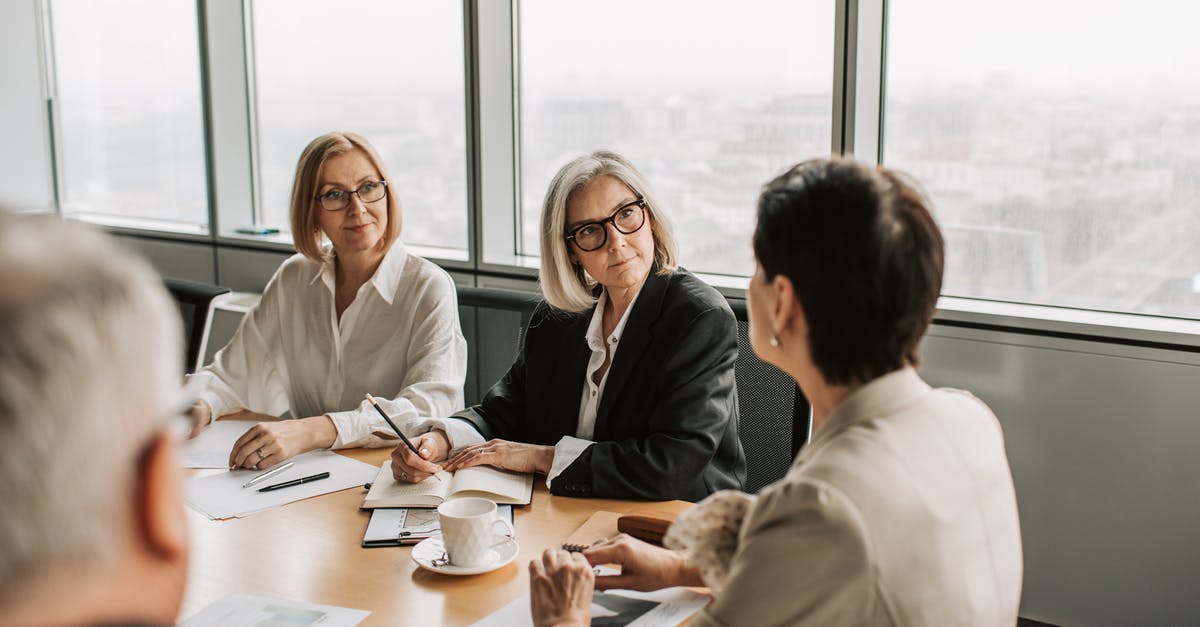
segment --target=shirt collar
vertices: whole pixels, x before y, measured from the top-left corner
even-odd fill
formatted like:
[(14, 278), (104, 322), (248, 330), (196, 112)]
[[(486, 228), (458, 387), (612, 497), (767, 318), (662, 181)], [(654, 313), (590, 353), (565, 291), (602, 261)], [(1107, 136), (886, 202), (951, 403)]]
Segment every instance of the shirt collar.
[(855, 390), (845, 397), (832, 411), (826, 420), (814, 434), (811, 446), (805, 446), (809, 450), (816, 449), (839, 433), (857, 424), (891, 414), (915, 402), (932, 389), (917, 373), (912, 367), (904, 367), (873, 380)]
[(603, 312), (608, 299), (607, 290), (603, 290), (599, 297), (585, 336), (589, 347), (594, 351), (603, 351), (608, 340), (615, 339), (619, 341), (627, 322), (641, 292), (640, 288), (608, 338), (603, 337)]
[[(393, 302), (394, 297), (398, 287), (407, 258), (406, 248), (400, 240), (395, 240), (371, 278), (368, 282), (390, 306)], [(336, 284), (335, 257), (332, 252), (326, 258), (310, 281), (310, 285), (320, 279), (333, 292)]]

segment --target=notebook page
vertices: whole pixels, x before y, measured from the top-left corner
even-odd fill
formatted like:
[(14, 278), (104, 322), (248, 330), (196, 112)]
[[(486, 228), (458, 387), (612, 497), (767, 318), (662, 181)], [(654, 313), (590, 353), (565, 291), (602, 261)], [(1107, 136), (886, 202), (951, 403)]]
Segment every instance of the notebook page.
[(453, 495), (470, 492), (481, 492), (495, 495), (507, 501), (529, 503), (532, 487), (532, 474), (510, 472), (487, 466), (476, 466), (458, 470), (454, 475), (449, 491)]
[(444, 471), (417, 484), (396, 481), (392, 473), (390, 460), (383, 463), (363, 503), (364, 508), (382, 507), (435, 506), (449, 496), (452, 475)]

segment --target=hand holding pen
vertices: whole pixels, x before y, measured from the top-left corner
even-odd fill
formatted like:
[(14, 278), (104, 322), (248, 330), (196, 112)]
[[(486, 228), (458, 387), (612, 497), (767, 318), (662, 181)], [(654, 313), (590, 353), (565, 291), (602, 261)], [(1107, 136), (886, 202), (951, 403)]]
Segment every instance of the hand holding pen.
[[(391, 419), (371, 395), (367, 393), (366, 398), (403, 442), (403, 446), (397, 446), (392, 455), (392, 466), (394, 478), (398, 481), (418, 483), (431, 476), (440, 481), (436, 474), (443, 469), (431, 459), (435, 454), (438, 437), (444, 437), (438, 431), (427, 433), (410, 440)], [(445, 449), (448, 449), (448, 444), (442, 448), (441, 459), (445, 458)]]

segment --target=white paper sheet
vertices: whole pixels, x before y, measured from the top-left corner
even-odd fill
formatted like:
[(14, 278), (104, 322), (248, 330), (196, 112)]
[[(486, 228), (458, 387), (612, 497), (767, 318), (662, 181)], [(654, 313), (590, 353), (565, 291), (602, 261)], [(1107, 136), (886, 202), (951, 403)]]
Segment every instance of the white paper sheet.
[[(630, 622), (615, 621), (610, 624), (629, 625), (633, 627), (674, 627), (704, 607), (710, 600), (710, 596), (680, 587), (674, 587), (651, 592), (641, 592), (622, 590), (593, 593), (592, 618), (605, 617), (611, 619), (620, 616), (628, 617)], [(524, 595), (475, 624), (471, 627), (533, 627), (529, 595)], [(615, 574), (619, 571), (601, 565), (601, 574)], [(639, 606), (638, 601), (646, 601), (656, 604), (646, 612), (647, 606)]]
[(183, 468), (228, 468), (230, 453), (236, 440), (259, 421), (244, 420), (218, 420), (203, 429), (197, 437), (187, 440), (182, 447), (181, 459)]
[[(232, 470), (209, 476), (193, 478), (185, 481), (185, 499), (191, 507), (212, 519), (240, 517), (306, 498), (354, 487), (360, 487), (374, 478), (377, 467), (325, 450), (302, 454), (291, 459), (295, 463), (290, 469), (248, 488), (241, 486), (261, 472), (256, 470)], [(258, 492), (259, 488), (327, 471), (331, 474), (329, 478), (267, 492)]]
[(230, 595), (215, 602), (181, 623), (178, 627), (219, 627), (265, 625), (286, 625), (300, 627), (308, 625), (319, 625), (323, 627), (352, 627), (357, 625), (369, 615), (369, 611), (332, 606), (303, 603), (286, 600), (246, 595)]

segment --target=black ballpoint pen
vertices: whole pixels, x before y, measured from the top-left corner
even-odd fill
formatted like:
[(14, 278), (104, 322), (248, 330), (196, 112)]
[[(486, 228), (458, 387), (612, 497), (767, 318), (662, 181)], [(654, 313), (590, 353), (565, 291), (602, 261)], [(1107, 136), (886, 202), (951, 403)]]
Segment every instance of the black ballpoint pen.
[(271, 491), (284, 488), (298, 485), (309, 482), (325, 479), (330, 477), (330, 472), (323, 472), (318, 474), (287, 481), (280, 483), (271, 485), (258, 489), (259, 492)]

